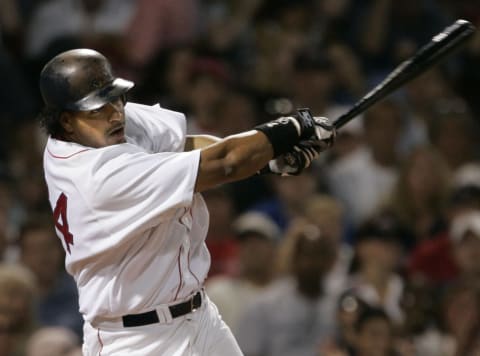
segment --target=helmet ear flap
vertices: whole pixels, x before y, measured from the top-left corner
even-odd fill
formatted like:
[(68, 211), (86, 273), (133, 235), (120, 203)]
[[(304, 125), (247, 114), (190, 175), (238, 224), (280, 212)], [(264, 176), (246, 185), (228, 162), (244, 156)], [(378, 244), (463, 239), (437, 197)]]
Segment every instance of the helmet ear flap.
[(124, 106), (125, 104), (126, 106), (127, 100), (127, 98), (125, 93), (121, 95), (120, 98)]

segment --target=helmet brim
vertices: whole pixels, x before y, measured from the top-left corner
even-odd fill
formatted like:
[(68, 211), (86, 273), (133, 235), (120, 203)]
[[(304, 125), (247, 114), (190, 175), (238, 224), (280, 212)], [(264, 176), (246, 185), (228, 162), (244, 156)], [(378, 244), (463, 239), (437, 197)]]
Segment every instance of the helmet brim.
[(87, 111), (94, 110), (98, 109), (108, 103), (111, 102), (120, 97), (130, 90), (134, 86), (134, 82), (125, 79), (119, 78), (115, 78), (112, 82), (105, 86), (92, 92), (85, 97), (66, 107), (67, 110), (78, 111)]

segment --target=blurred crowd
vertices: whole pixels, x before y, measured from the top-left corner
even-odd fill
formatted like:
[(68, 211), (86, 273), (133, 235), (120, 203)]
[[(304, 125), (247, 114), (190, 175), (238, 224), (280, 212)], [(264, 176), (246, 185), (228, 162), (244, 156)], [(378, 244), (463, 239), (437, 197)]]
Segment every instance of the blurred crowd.
[[(205, 288), (237, 338), (246, 356), (467, 356), (480, 355), (480, 95), (480, 30), (462, 50), (376, 105), (341, 129), (336, 144), (299, 177), (258, 176), (204, 193), (212, 217), (207, 241), (212, 257), (212, 268)], [(42, 154), (45, 137), (35, 118), (42, 106), (38, 88), (39, 72), (47, 60), (64, 50), (86, 46), (100, 51), (110, 59), (117, 74), (137, 82), (128, 100), (185, 112), (190, 134), (206, 133), (222, 137), (252, 128), (256, 124), (293, 112), (298, 107), (309, 107), (314, 114), (336, 119), (401, 62), (460, 17), (480, 26), (480, 4), (475, 0), (0, 0), (0, 356), (68, 356), (81, 355), (82, 319), (79, 315), (76, 286), (63, 267), (63, 250), (55, 235), (42, 169)]]

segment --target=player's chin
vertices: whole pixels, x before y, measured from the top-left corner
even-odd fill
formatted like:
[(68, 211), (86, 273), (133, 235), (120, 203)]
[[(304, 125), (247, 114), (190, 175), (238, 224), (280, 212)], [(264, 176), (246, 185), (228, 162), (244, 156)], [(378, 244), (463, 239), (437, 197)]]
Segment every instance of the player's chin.
[(125, 131), (124, 128), (120, 128), (108, 134), (107, 139), (107, 140), (110, 145), (114, 144), (118, 144), (125, 143), (126, 141)]

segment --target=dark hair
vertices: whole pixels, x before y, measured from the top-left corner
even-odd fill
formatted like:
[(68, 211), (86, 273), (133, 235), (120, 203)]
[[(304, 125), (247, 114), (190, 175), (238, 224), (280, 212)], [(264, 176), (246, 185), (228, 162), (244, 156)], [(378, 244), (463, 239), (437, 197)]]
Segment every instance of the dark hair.
[(356, 243), (367, 240), (380, 240), (399, 244), (399, 245), (403, 246), (406, 238), (410, 238), (408, 230), (392, 212), (384, 210), (372, 216), (360, 225), (355, 234), (356, 239)]
[(445, 123), (456, 122), (470, 139), (474, 139), (478, 138), (479, 130), (478, 124), (474, 118), (470, 108), (464, 100), (460, 98), (453, 98), (439, 101), (434, 107), (433, 110), (434, 120), (431, 120), (429, 130), (430, 141), (436, 142), (440, 134), (445, 128)]
[(357, 333), (361, 331), (365, 324), (369, 321), (373, 319), (382, 319), (391, 325), (390, 319), (384, 310), (380, 308), (374, 307), (368, 307), (361, 309), (357, 319), (354, 324), (354, 328)]
[(448, 204), (449, 208), (462, 207), (469, 207), (480, 208), (480, 186), (470, 184), (458, 187), (457, 187), (452, 190), (449, 197)]
[[(48, 134), (55, 138), (57, 138), (64, 133), (64, 129), (60, 122), (60, 118), (63, 112), (72, 112), (72, 111), (56, 108), (49, 107), (45, 106), (37, 117), (37, 119), (42, 127), (46, 132)], [(123, 94), (115, 99), (121, 98), (124, 106), (127, 102), (127, 94)]]
[(60, 136), (63, 132), (63, 128), (60, 122), (60, 117), (63, 111), (60, 109), (44, 107), (40, 113), (37, 118), (41, 126), (46, 132), (48, 134), (52, 136), (52, 137), (56, 137)]

